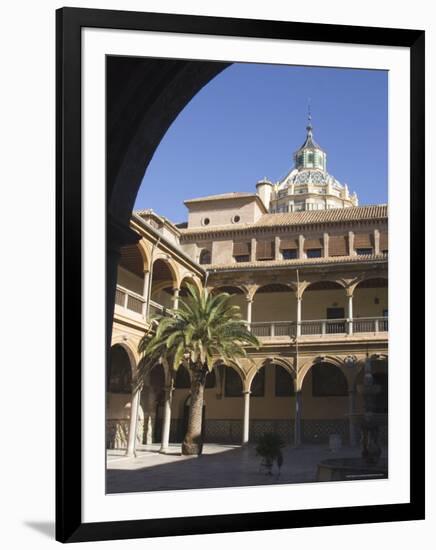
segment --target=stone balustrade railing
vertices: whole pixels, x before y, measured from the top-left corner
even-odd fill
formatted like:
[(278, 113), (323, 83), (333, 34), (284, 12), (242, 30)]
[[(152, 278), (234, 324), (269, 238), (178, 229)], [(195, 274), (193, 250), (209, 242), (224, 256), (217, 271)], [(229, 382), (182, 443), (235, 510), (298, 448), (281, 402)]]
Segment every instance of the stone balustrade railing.
[(382, 333), (388, 331), (388, 317), (364, 317), (366, 318), (343, 319), (302, 320), (299, 325), (300, 330), (298, 334), (298, 323), (285, 321), (265, 322), (252, 322), (250, 325), (252, 332), (258, 337), (262, 338), (293, 337), (298, 335), (307, 336), (342, 335), (361, 333)]

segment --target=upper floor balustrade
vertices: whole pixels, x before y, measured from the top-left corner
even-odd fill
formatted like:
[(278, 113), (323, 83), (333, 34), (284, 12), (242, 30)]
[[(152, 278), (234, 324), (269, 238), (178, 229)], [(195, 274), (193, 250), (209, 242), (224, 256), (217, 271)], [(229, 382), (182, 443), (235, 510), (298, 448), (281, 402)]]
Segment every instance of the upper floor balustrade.
[(388, 317), (364, 317), (366, 318), (348, 319), (331, 319), (305, 320), (298, 323), (294, 321), (258, 322), (251, 323), (250, 327), (253, 334), (260, 338), (270, 339), (288, 337), (293, 338), (297, 336), (305, 337), (316, 336), (326, 337), (333, 336), (343, 336), (355, 334), (379, 334), (388, 332)]
[(119, 285), (117, 285), (115, 299), (116, 313), (122, 313), (137, 320), (141, 320), (145, 322), (146, 318), (151, 318), (157, 315), (168, 315), (169, 308), (153, 300), (149, 300), (147, 312), (146, 301), (144, 297), (134, 292)]

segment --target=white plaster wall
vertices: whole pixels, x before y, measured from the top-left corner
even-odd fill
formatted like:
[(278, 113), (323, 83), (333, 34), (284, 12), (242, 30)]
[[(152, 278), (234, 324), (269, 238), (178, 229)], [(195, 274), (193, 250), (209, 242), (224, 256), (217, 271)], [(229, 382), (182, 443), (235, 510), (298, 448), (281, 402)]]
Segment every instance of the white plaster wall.
[(232, 218), (237, 214), (241, 218), (239, 223), (252, 223), (258, 219), (261, 214), (261, 210), (256, 202), (256, 197), (248, 197), (244, 198), (210, 201), (202, 203), (193, 203), (189, 205), (188, 228), (203, 226), (202, 220), (207, 216), (210, 220), (208, 227), (214, 226), (233, 225)]

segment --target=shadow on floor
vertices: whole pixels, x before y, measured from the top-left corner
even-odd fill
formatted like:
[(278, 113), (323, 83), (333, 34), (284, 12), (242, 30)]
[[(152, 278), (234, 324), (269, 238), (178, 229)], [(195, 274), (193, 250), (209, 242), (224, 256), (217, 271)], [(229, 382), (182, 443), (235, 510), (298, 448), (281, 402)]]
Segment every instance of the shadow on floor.
[(179, 452), (173, 455), (160, 455), (156, 453), (144, 453), (135, 459), (128, 459), (109, 466), (106, 472), (106, 493), (117, 493), (212, 488), (235, 487), (296, 483), (307, 483), (316, 481), (317, 466), (320, 461), (330, 458), (360, 457), (360, 450), (355, 448), (344, 448), (333, 455), (326, 446), (309, 445), (297, 449), (289, 446), (284, 449), (284, 461), (279, 476), (276, 468), (272, 477), (260, 469), (260, 459), (256, 454), (253, 446), (224, 449), (220, 452), (191, 457), (180, 456)]

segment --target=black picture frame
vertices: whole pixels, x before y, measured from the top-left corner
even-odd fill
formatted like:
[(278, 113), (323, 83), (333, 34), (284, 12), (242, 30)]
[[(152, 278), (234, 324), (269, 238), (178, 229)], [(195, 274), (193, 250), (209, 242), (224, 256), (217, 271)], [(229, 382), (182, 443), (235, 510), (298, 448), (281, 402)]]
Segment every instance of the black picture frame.
[(82, 479), (80, 434), (81, 430), (81, 381), (80, 369), (82, 348), (81, 335), (82, 302), (81, 275), (81, 197), (81, 117), (81, 29), (85, 27), (228, 36), (405, 47), (410, 49), (411, 71), (410, 88), (411, 238), (411, 318), (424, 319), (423, 303), (424, 247), (424, 215), (423, 184), (425, 180), (424, 163), (424, 65), (425, 31), (400, 29), (287, 22), (71, 8), (61, 8), (56, 12), (57, 126), (56, 176), (57, 180), (57, 325), (56, 438), (56, 540), (63, 542), (71, 542), (151, 537), (333, 525), (385, 522), (424, 519), (424, 368), (424, 331), (422, 323), (411, 323), (410, 389), (411, 407), (410, 503), (223, 515), (90, 523), (82, 523)]

